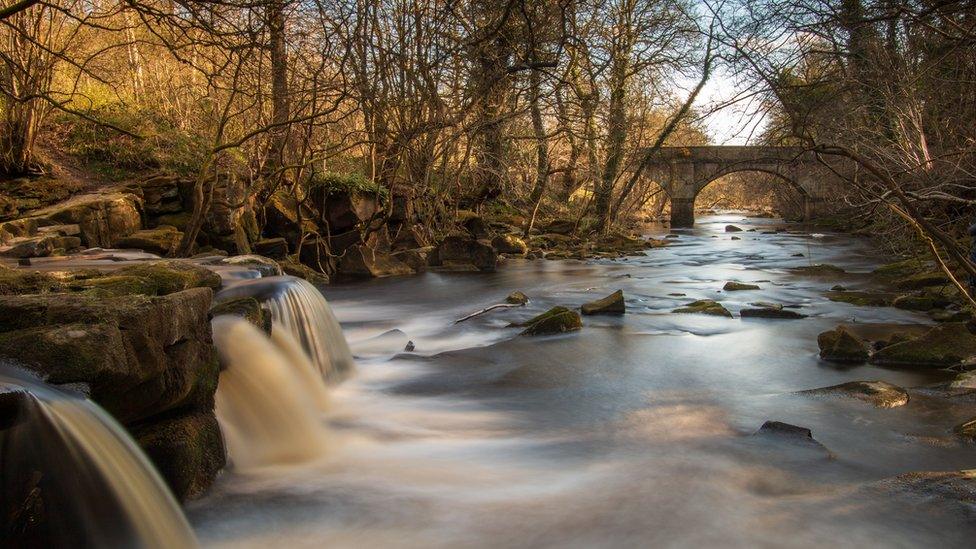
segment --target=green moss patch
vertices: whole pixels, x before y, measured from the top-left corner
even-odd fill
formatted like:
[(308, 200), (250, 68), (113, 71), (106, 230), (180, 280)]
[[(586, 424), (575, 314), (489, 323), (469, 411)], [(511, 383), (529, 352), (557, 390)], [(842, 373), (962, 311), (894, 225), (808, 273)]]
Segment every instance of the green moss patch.
[(673, 310), (674, 313), (689, 314), (702, 314), (716, 316), (723, 316), (728, 318), (732, 318), (732, 314), (723, 306), (719, 303), (712, 300), (700, 300), (691, 303), (683, 307)]

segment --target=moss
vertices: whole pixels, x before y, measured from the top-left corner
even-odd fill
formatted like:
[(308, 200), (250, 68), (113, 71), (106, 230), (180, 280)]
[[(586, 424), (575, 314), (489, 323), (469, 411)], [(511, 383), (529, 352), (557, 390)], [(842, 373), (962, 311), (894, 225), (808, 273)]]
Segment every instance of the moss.
[(59, 289), (60, 283), (53, 277), (47, 274), (36, 271), (30, 271), (10, 268), (0, 265), (0, 295), (16, 295), (45, 293)]
[(770, 307), (748, 308), (740, 310), (740, 316), (743, 318), (751, 318), (788, 319), (801, 319), (806, 318), (806, 315), (787, 309), (780, 307)]
[(965, 324), (957, 323), (948, 323), (934, 327), (920, 337), (907, 341), (886, 346), (874, 354), (871, 361), (877, 364), (906, 367), (927, 368), (942, 368), (956, 365), (966, 359), (976, 355), (976, 336), (970, 333)]
[(873, 306), (877, 307), (890, 306), (896, 297), (892, 294), (875, 292), (847, 291), (831, 291), (826, 294), (830, 301), (846, 303), (858, 306)]
[(761, 288), (757, 285), (737, 282), (733, 281), (728, 281), (723, 287), (723, 291), (736, 291), (753, 290), (757, 290)]
[(512, 234), (498, 235), (492, 240), (491, 244), (493, 248), (500, 253), (503, 253), (519, 255), (524, 255), (528, 252), (528, 247), (522, 239)]
[(891, 279), (909, 276), (925, 270), (930, 267), (930, 263), (922, 261), (915, 258), (905, 260), (884, 265), (872, 271), (872, 275), (879, 277)]
[(524, 305), (528, 303), (529, 299), (527, 295), (520, 291), (514, 291), (506, 297), (506, 303), (520, 305)]
[(117, 275), (140, 277), (150, 282), (155, 288), (155, 295), (164, 295), (196, 287), (208, 287), (214, 289), (219, 288), (221, 281), (220, 276), (209, 270), (187, 262), (172, 260), (165, 260), (138, 264), (118, 270)]
[(902, 278), (895, 282), (895, 286), (899, 289), (906, 290), (913, 290), (946, 285), (949, 281), (943, 272), (925, 272)]
[(947, 300), (928, 295), (905, 295), (897, 298), (893, 301), (893, 306), (900, 309), (923, 312), (943, 308), (949, 304)]
[(526, 329), (520, 334), (528, 336), (554, 334), (580, 330), (582, 327), (582, 321), (580, 315), (574, 311), (570, 310), (565, 307), (557, 306), (537, 316), (522, 324)]
[(712, 300), (699, 300), (677, 309), (673, 310), (674, 313), (691, 314), (703, 314), (715, 316), (723, 316), (728, 318), (732, 318), (732, 314), (723, 306), (719, 303)]
[(69, 289), (76, 291), (83, 291), (97, 297), (132, 295), (143, 295), (152, 296), (157, 295), (158, 287), (153, 281), (142, 277), (121, 275), (112, 275), (96, 278), (92, 278), (76, 281), (69, 284)]
[(328, 275), (323, 274), (293, 259), (278, 261), (283, 272), (288, 275), (304, 279), (316, 286), (321, 286), (328, 285), (330, 282)]
[(210, 313), (211, 317), (215, 317), (223, 315), (228, 315), (241, 317), (269, 334), (271, 330), (271, 317), (261, 307), (260, 303), (254, 297), (243, 297), (214, 305), (211, 309)]
[(869, 352), (867, 344), (860, 338), (842, 326), (838, 326), (835, 330), (824, 332), (818, 335), (818, 343), (820, 350), (820, 357), (824, 360), (835, 362), (861, 363), (869, 359)]
[(327, 194), (336, 194), (343, 193), (363, 195), (377, 195), (386, 199), (389, 195), (389, 190), (373, 180), (368, 179), (363, 173), (343, 173), (327, 172), (314, 175), (309, 184), (309, 189), (324, 189)]
[(790, 271), (799, 274), (811, 276), (828, 276), (845, 274), (847, 272), (844, 269), (834, 265), (828, 264), (819, 264), (815, 265), (802, 266), (791, 268)]
[(180, 231), (184, 231), (188, 224), (192, 216), (192, 212), (182, 212), (178, 213), (165, 214), (158, 217), (156, 221), (158, 225), (165, 225), (173, 227)]

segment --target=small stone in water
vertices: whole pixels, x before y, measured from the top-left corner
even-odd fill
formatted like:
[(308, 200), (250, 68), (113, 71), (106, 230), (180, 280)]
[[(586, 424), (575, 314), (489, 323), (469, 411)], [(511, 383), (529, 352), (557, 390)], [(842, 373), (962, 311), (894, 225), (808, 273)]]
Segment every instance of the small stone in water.
[(415, 349), (415, 345), (413, 341), (408, 341), (404, 349), (407, 352), (413, 352)]

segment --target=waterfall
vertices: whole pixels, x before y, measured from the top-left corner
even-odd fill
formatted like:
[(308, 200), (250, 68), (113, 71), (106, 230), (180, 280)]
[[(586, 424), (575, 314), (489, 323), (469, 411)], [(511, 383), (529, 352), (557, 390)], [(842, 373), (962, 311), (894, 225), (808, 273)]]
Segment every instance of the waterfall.
[(32, 546), (155, 547), (195, 547), (197, 542), (179, 506), (150, 463), (126, 432), (103, 410), (88, 400), (59, 391), (18, 370), (4, 367), (0, 372), (0, 445), (0, 508), (11, 520), (13, 531), (0, 533), (5, 541)]
[(216, 414), (227, 445), (228, 455), (236, 467), (245, 468), (264, 465), (306, 461), (322, 454), (326, 446), (326, 431), (321, 422), (321, 414), (326, 404), (326, 388), (322, 376), (288, 330), (274, 330), (270, 338), (247, 321), (231, 316), (219, 316), (212, 321), (214, 341), (223, 367), (216, 395)]
[(219, 292), (215, 301), (221, 302), (244, 297), (254, 297), (270, 310), (273, 318), (273, 331), (286, 330), (298, 341), (322, 376), (329, 381), (337, 380), (353, 369), (353, 359), (338, 322), (325, 299), (316, 287), (303, 279), (289, 276), (274, 276), (239, 282)]

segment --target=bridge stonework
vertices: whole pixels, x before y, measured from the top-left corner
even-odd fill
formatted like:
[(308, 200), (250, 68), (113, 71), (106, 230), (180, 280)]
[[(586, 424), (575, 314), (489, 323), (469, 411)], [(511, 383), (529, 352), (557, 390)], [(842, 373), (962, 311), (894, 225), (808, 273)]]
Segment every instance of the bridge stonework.
[(816, 216), (823, 208), (827, 185), (838, 180), (837, 175), (810, 152), (793, 147), (745, 146), (695, 146), (691, 147), (664, 147), (657, 151), (645, 171), (646, 176), (659, 183), (671, 197), (671, 226), (676, 227), (689, 227), (694, 225), (694, 205), (697, 195), (711, 182), (723, 176), (738, 172), (755, 171), (772, 174), (786, 180), (801, 192), (804, 198), (804, 218), (810, 219)]

